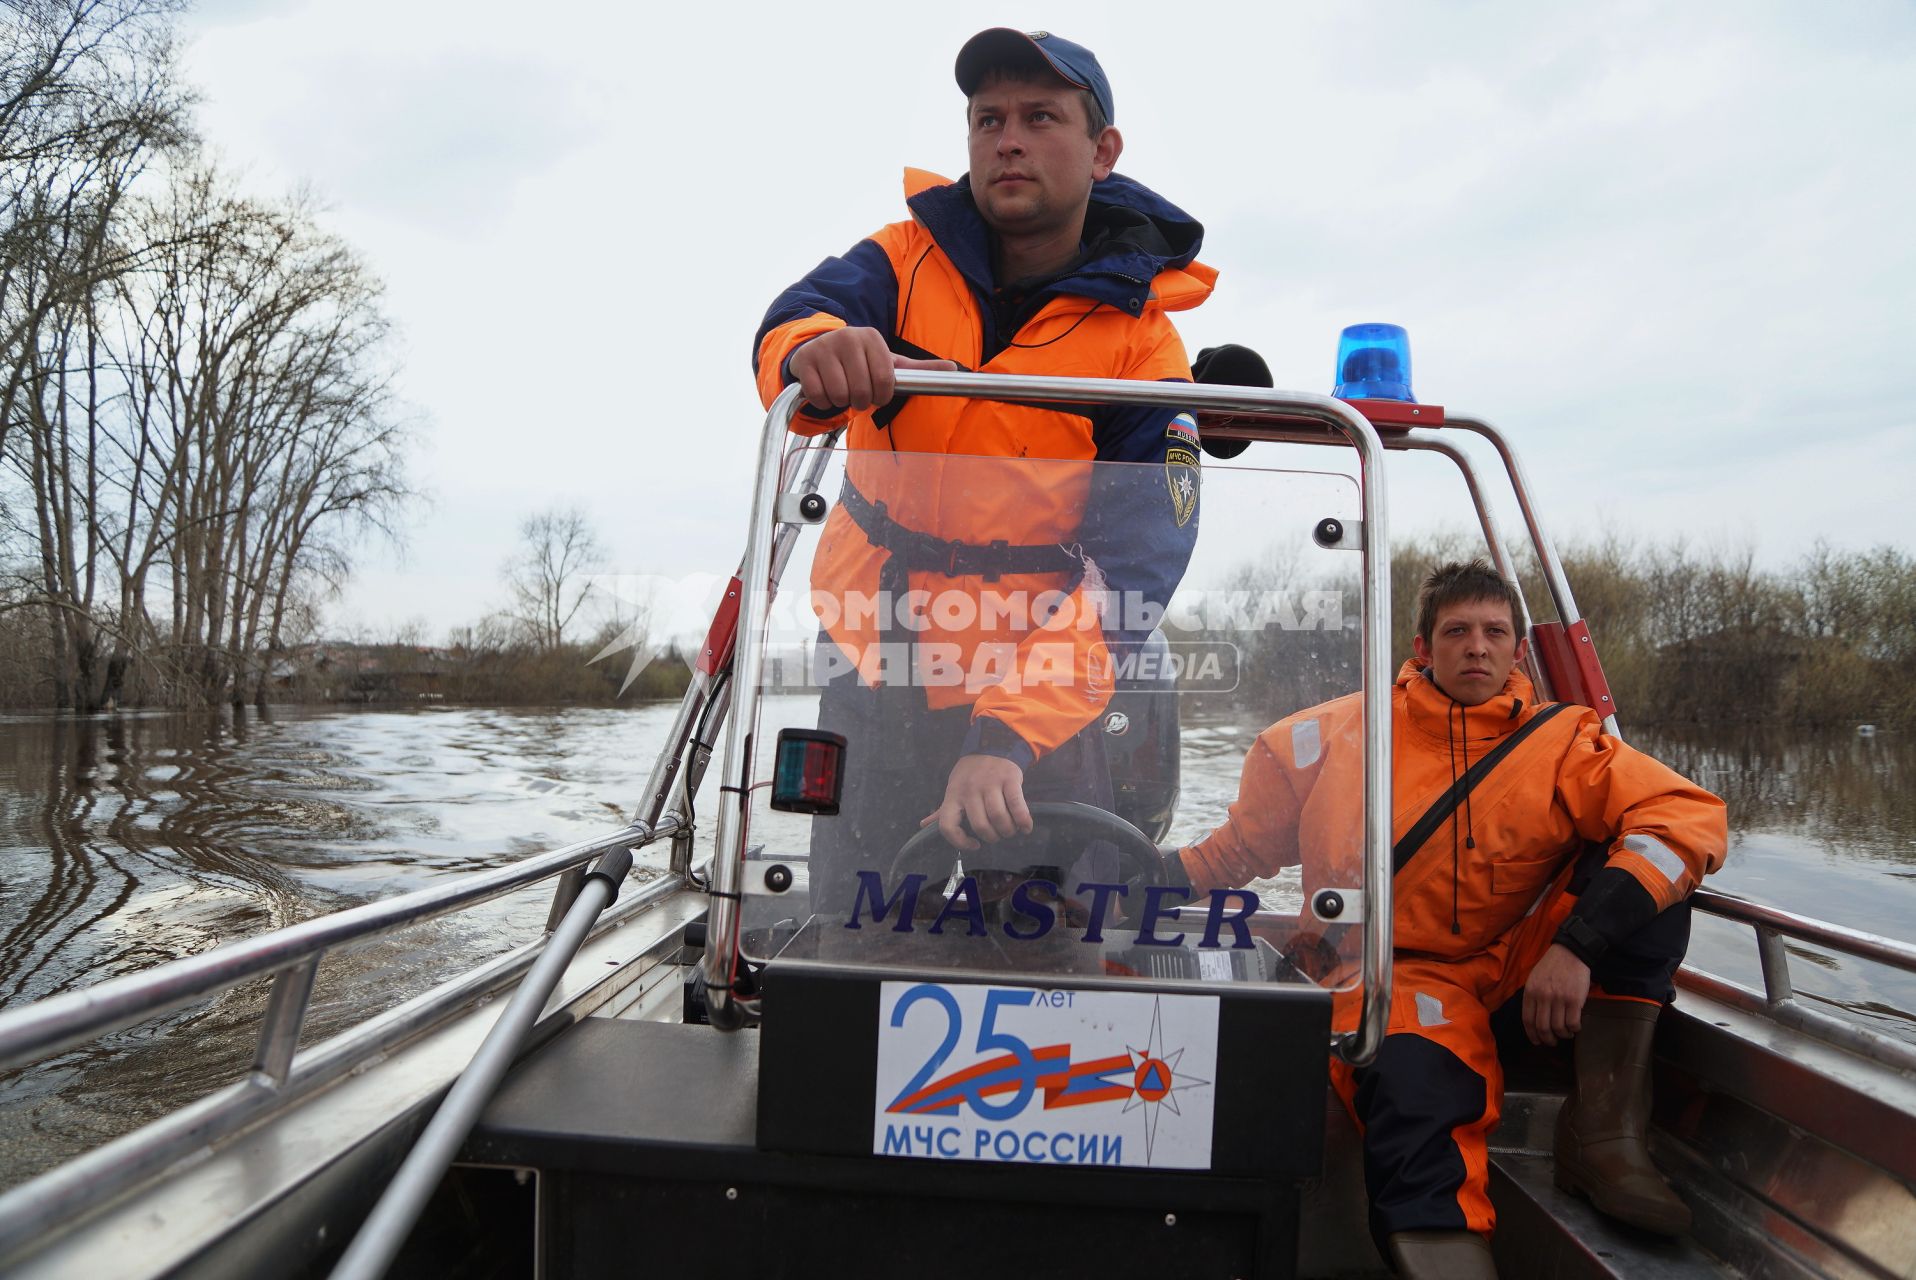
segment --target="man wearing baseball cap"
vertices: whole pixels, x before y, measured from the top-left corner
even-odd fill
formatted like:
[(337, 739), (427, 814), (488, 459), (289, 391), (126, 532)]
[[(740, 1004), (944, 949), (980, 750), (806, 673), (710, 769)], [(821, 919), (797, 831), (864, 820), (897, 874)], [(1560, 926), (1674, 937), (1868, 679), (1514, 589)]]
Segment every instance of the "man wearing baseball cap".
[[(1122, 149), (1109, 80), (1089, 49), (1049, 32), (996, 28), (976, 34), (958, 53), (955, 77), (966, 98), (969, 171), (955, 182), (915, 169), (905, 174), (909, 220), (893, 223), (819, 266), (774, 301), (756, 337), (755, 372), (766, 404), (796, 381), (807, 402), (793, 428), (808, 435), (844, 426), (848, 484), (825, 529), (813, 571), (814, 597), (974, 590), (1078, 595), (1090, 584), (1163, 610), (1186, 567), (1197, 531), (1197, 436), (1192, 416), (1164, 408), (1013, 403), (946, 397), (894, 397), (898, 368), (1189, 381), (1192, 371), (1169, 313), (1196, 306), (1210, 294), (1216, 273), (1195, 261), (1203, 227), (1150, 189), (1114, 171)], [(1080, 799), (1109, 809), (1112, 795), (1099, 726), (1111, 689), (1090, 649), (1144, 638), (1118, 630), (1119, 617), (1069, 637), (1079, 648), (1075, 683), (913, 681), (905, 690), (873, 677), (868, 659), (888, 627), (847, 610), (824, 621), (819, 651), (840, 664), (821, 692), (820, 726), (846, 733), (855, 754), (842, 813), (814, 820), (811, 872), (814, 910), (841, 910), (922, 823), (965, 850), (1032, 830), (1027, 799)], [(959, 485), (902, 479), (898, 454), (947, 455), (955, 467), (981, 456), (1061, 462), (1011, 502), (995, 479), (967, 503), (926, 497)], [(983, 644), (978, 628), (945, 628), (935, 608), (910, 628), (915, 653), (938, 643), (966, 662)], [(1059, 637), (1034, 619), (1018, 648)], [(1084, 490), (1088, 460), (1150, 464), (1100, 469)]]

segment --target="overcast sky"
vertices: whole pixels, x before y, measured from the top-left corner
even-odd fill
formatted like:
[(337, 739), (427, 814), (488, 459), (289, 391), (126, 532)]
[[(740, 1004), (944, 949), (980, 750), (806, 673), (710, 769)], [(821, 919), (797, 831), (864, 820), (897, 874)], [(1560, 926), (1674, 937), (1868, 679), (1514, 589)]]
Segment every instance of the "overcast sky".
[[(403, 554), (368, 546), (335, 621), (380, 632), (419, 619), (436, 636), (504, 601), (498, 573), (523, 515), (562, 502), (588, 510), (619, 571), (729, 573), (742, 549), (753, 452), (762, 422), (748, 368), (750, 341), (768, 300), (820, 259), (903, 214), (899, 174), (906, 163), (957, 176), (965, 164), (962, 104), (950, 68), (962, 40), (988, 25), (1043, 26), (1092, 47), (1109, 73), (1126, 148), (1120, 166), (1207, 224), (1203, 259), (1221, 272), (1216, 296), (1178, 321), (1189, 348), (1235, 340), (1263, 351), (1282, 386), (1328, 392), (1338, 331), (1352, 321), (1391, 320), (1410, 330), (1419, 399), (1490, 418), (1516, 439), (1559, 540), (1613, 533), (1753, 548), (1766, 564), (1787, 564), (1821, 536), (1841, 546), (1916, 545), (1916, 8), (1899, 0), (1805, 3), (1051, 4), (1029, 9), (885, 4), (666, 6), (580, 0), (549, 8), (476, 0), (203, 0), (185, 28), (203, 135), (254, 191), (309, 185), (388, 285), (388, 310), (404, 332), (404, 396), (427, 420), (414, 475), (427, 492)], [(1413, 458), (1392, 472), (1398, 530), (1461, 523), (1455, 476)]]

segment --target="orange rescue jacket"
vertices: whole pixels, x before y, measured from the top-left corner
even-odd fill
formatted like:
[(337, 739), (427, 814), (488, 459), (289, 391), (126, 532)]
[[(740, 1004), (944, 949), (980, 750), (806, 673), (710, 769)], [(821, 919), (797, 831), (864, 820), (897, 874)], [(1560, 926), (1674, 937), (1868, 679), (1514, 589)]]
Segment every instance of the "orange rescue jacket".
[[(1721, 866), (1728, 843), (1723, 801), (1651, 757), (1602, 732), (1596, 712), (1575, 705), (1543, 725), (1492, 771), (1405, 862), (1393, 880), (1395, 949), (1455, 959), (1489, 948), (1521, 922), (1586, 840), (1609, 844), (1606, 868), (1625, 872), (1661, 910), (1685, 897), (1705, 875)], [(1362, 883), (1362, 695), (1353, 694), (1289, 716), (1260, 735), (1244, 762), (1238, 798), (1221, 828), (1180, 854), (1185, 869), (1198, 889), (1235, 886), (1301, 863), (1307, 900), (1318, 889)], [(1393, 841), (1400, 840), (1458, 776), (1539, 712), (1531, 684), (1519, 671), (1491, 701), (1468, 709), (1450, 699), (1413, 659), (1401, 671), (1393, 691)]]
[[(857, 601), (878, 595), (891, 549), (877, 544), (850, 507), (884, 505), (884, 516), (916, 542), (1028, 548), (1020, 572), (955, 572), (918, 561), (900, 585), (917, 595), (910, 641), (930, 709), (964, 706), (1013, 730), (1017, 742), (1001, 753), (1026, 765), (1064, 742), (1101, 713), (1112, 689), (1105, 628), (1085, 581), (1163, 606), (1181, 577), (1197, 529), (1197, 439), (1194, 421), (1172, 409), (1021, 404), (949, 397), (917, 397), (872, 413), (798, 416), (793, 429), (809, 435), (847, 423), (847, 483), (859, 496), (835, 505), (814, 561), (812, 588), (833, 603), (819, 610), (822, 626), (872, 684), (880, 675), (878, 644), (899, 634)], [(906, 188), (913, 219), (885, 227), (842, 258), (829, 259), (773, 303), (754, 356), (761, 398), (768, 404), (789, 381), (788, 359), (801, 343), (845, 324), (876, 327), (898, 353), (952, 359), (963, 368), (1009, 374), (1189, 380), (1188, 360), (1168, 313), (1196, 306), (1209, 295), (1216, 273), (1194, 261), (1202, 227), (1147, 189), (1115, 175), (1093, 189), (1085, 257), (1055, 278), (1009, 296), (992, 282), (989, 240), (965, 184), (910, 170)], [(1092, 461), (1145, 462), (1149, 473), (1115, 479)], [(951, 607), (952, 594), (989, 602), (982, 610)], [(1061, 548), (1054, 564), (1031, 570), (1044, 548)], [(877, 614), (898, 606), (886, 597)]]

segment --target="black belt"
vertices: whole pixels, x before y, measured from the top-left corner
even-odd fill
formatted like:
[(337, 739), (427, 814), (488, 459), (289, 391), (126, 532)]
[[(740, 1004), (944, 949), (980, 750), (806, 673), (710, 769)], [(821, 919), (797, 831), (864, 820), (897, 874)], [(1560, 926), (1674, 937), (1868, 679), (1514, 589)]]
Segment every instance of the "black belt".
[(912, 571), (939, 573), (949, 577), (982, 576), (986, 582), (996, 581), (1001, 575), (1083, 571), (1083, 554), (1056, 543), (1016, 545), (997, 539), (983, 545), (943, 539), (904, 526), (890, 516), (884, 501), (872, 502), (847, 481), (839, 503), (872, 544), (890, 553), (886, 571), (881, 571), (881, 580)]
[[(1073, 574), (1072, 587), (1083, 577), (1083, 554), (1056, 544), (1013, 545), (1000, 539), (983, 545), (943, 539), (906, 527), (891, 517), (884, 502), (869, 500), (846, 479), (840, 499), (842, 507), (873, 545), (888, 553), (880, 568), (878, 585), (884, 601), (879, 624), (880, 641), (895, 642), (902, 631), (897, 604), (908, 597), (910, 571), (933, 572), (953, 577), (978, 575), (992, 582), (1004, 574), (1067, 572)], [(890, 751), (915, 751), (914, 727), (927, 708), (924, 692), (913, 684), (879, 688), (878, 695), (889, 706), (881, 721)], [(917, 632), (905, 632), (906, 643), (916, 648)]]

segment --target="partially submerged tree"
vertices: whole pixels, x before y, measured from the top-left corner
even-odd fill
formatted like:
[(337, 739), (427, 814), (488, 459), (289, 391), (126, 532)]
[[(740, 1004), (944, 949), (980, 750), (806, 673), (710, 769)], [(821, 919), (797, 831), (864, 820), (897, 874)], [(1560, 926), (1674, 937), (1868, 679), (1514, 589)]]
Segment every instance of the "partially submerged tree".
[(103, 438), (102, 413), (111, 412), (99, 378), (101, 301), (115, 280), (137, 265), (148, 248), (117, 233), (134, 182), (162, 153), (185, 145), (185, 99), (172, 80), (171, 3), (148, 0), (25, 0), (11, 5), (0, 33), (0, 455), (11, 460), (32, 502), (33, 518), (21, 531), (34, 550), (16, 588), (42, 609), (56, 703), (95, 706), (98, 632), (116, 627), (96, 614), (102, 544), (101, 476), (111, 444)]
[(295, 616), (343, 578), (353, 535), (370, 527), (391, 532), (396, 505), (409, 495), (403, 468), (408, 426), (392, 392), (393, 365), (379, 282), (347, 246), (320, 228), (308, 199), (249, 199), (194, 152), (185, 127), (186, 97), (172, 79), (172, 0), (15, 0), (0, 28), (0, 518), (0, 586), (9, 607), (36, 610), (43, 621), (45, 674), (55, 703), (85, 710), (123, 700), (133, 680), (173, 701), (264, 698), (267, 674)]

